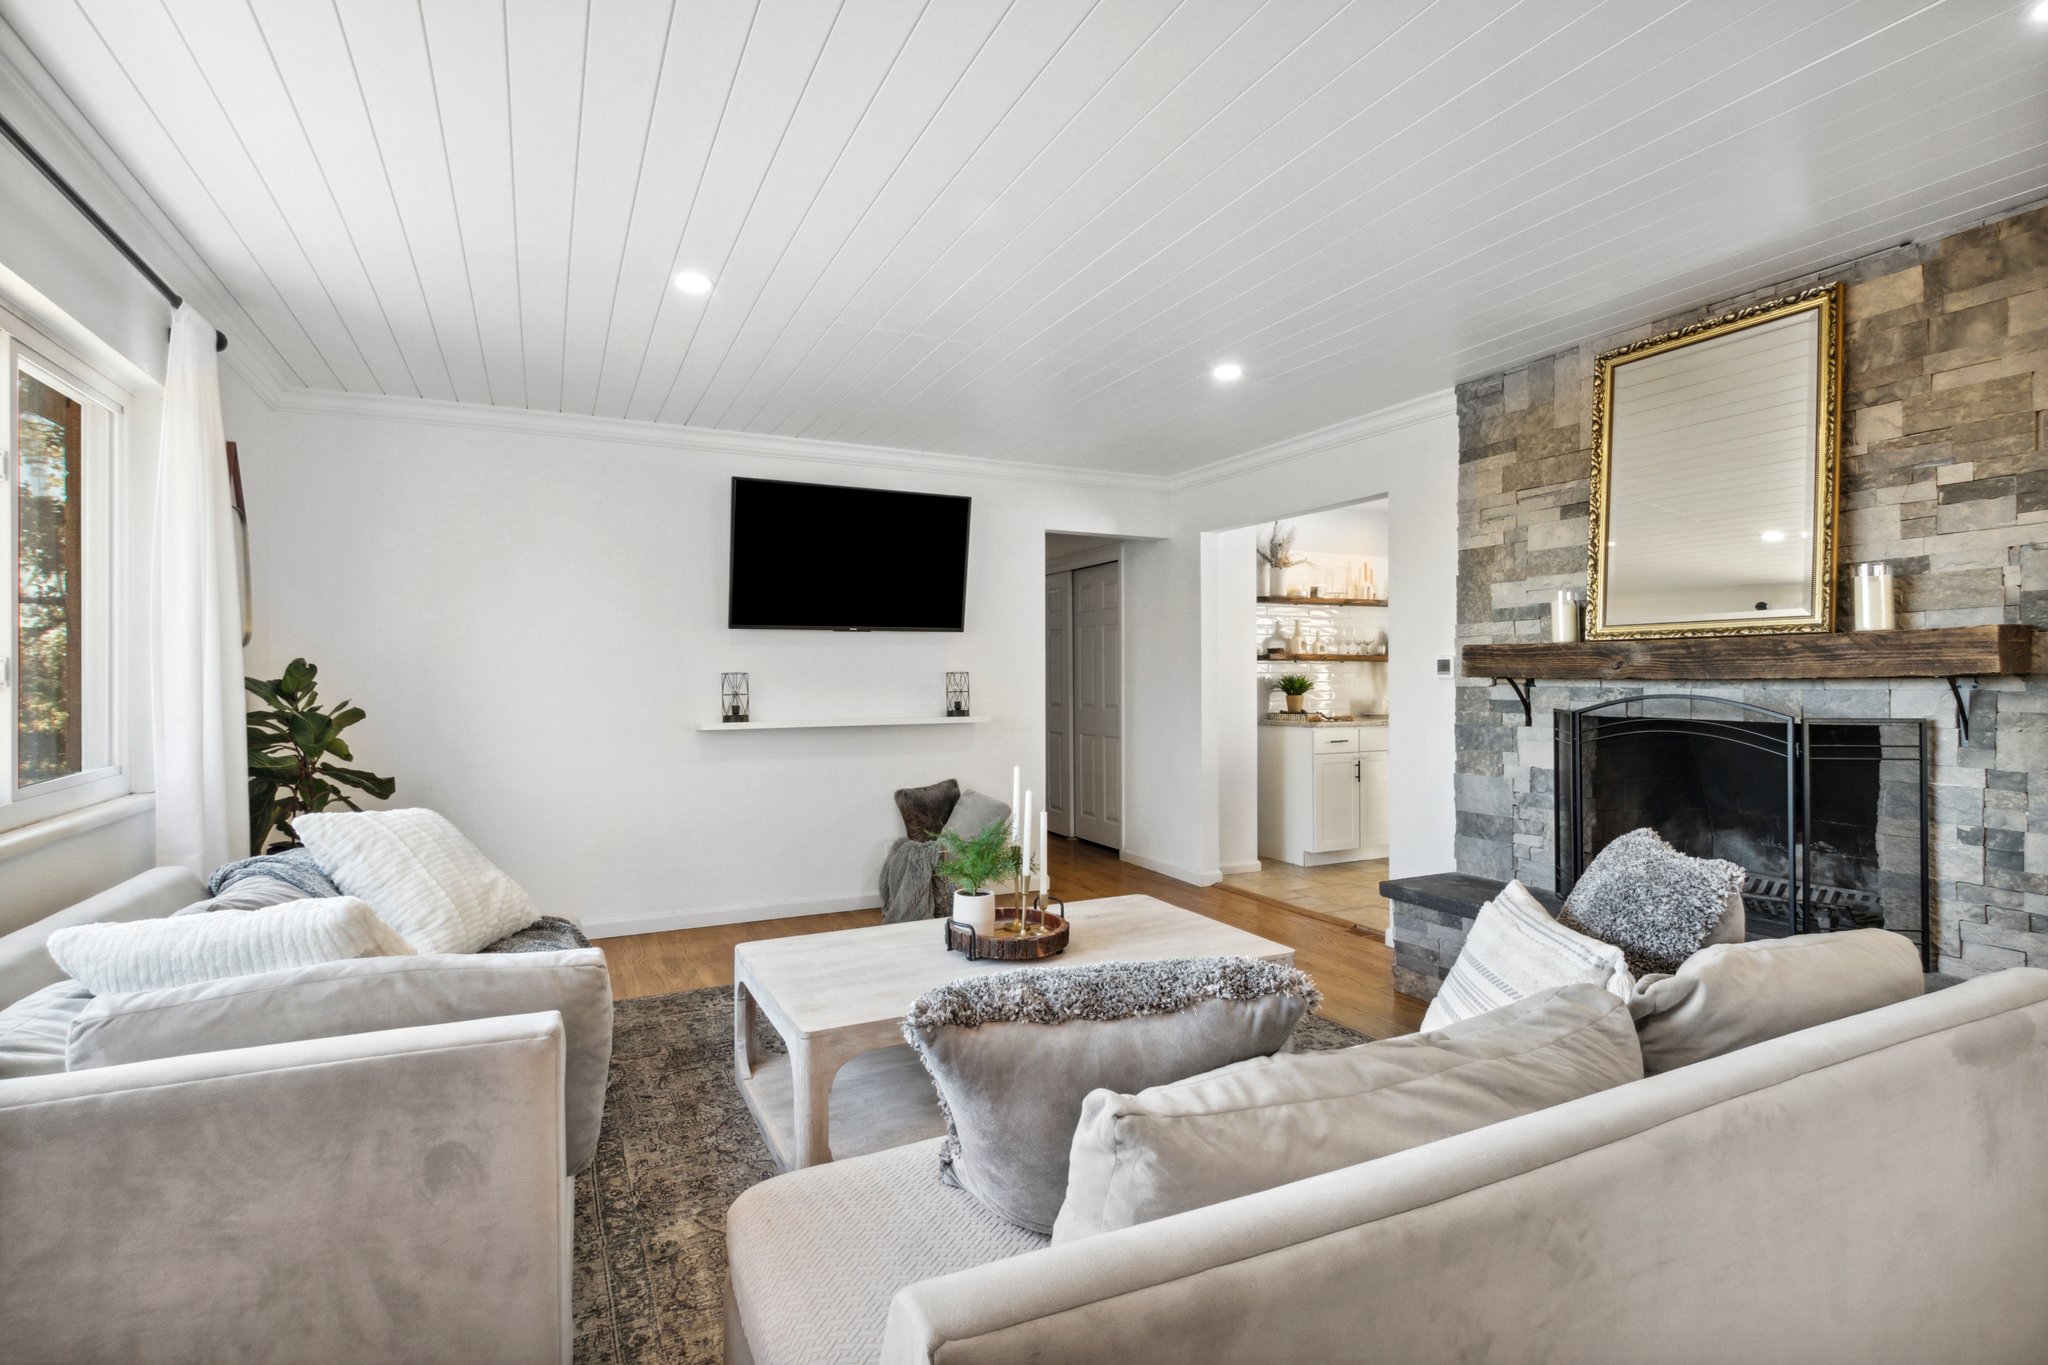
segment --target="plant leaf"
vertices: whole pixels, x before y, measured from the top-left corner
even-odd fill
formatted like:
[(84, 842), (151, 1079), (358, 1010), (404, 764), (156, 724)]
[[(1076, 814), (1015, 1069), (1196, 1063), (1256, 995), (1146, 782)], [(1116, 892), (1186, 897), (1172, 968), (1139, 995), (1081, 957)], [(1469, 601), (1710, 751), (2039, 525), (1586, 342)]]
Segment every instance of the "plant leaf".
[(289, 783), (296, 778), (298, 770), (295, 758), (268, 751), (257, 751), (250, 754), (250, 765), (252, 773), (260, 773), (280, 783)]
[(278, 684), (284, 694), (296, 696), (311, 689), (317, 676), (317, 668), (301, 657), (288, 664)]
[(394, 794), (396, 785), (395, 779), (360, 770), (333, 766), (322, 766), (322, 776), (365, 792), (379, 799), (388, 799)]

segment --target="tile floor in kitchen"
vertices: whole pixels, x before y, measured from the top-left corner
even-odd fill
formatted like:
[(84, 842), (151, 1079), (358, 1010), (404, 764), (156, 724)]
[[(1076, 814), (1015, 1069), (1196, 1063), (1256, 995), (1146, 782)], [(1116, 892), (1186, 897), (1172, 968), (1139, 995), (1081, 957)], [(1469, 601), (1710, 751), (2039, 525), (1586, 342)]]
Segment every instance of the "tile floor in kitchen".
[(1221, 883), (1224, 889), (1358, 927), (1384, 932), (1388, 922), (1388, 906), (1377, 888), (1389, 875), (1387, 861), (1381, 858), (1303, 868), (1268, 857), (1259, 872), (1227, 875)]

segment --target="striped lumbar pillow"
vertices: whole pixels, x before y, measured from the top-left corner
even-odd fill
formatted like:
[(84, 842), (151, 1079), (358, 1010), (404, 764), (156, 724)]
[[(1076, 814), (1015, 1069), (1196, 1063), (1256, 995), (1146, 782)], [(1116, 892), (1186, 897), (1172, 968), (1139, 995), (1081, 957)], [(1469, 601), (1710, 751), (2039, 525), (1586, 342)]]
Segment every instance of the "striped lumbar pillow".
[(472, 953), (541, 919), (538, 909), (517, 882), (493, 864), (444, 817), (428, 809), (406, 809), (308, 814), (293, 819), (293, 828), (320, 868), (344, 893), (364, 900), (419, 953)]
[(48, 939), (47, 950), (61, 968), (96, 996), (162, 989), (224, 978), (366, 957), (409, 955), (413, 949), (362, 900), (344, 897), (331, 899), (301, 899), (263, 910), (81, 925), (59, 930)]
[(1510, 881), (1497, 897), (1482, 907), (1455, 963), (1422, 1021), (1425, 1031), (1484, 1014), (1545, 990), (1582, 982), (1597, 984), (1626, 1000), (1633, 993), (1633, 981), (1621, 949), (1572, 930), (1559, 923), (1519, 881)]

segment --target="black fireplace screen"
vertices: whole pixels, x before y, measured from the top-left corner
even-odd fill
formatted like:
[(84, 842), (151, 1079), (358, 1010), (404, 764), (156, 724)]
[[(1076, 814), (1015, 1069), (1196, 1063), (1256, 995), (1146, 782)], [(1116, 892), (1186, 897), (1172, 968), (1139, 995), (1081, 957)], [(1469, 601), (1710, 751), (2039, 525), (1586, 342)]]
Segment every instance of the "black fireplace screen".
[(1630, 698), (1556, 713), (1556, 886), (1567, 894), (1591, 859), (1616, 836), (1647, 825), (1689, 855), (1728, 859), (1744, 868), (1748, 932), (1751, 939), (1877, 926), (1909, 936), (1929, 961), (1927, 854), (1927, 734), (1919, 720), (1825, 718), (1808, 720), (1780, 711), (1725, 699), (1668, 695)]

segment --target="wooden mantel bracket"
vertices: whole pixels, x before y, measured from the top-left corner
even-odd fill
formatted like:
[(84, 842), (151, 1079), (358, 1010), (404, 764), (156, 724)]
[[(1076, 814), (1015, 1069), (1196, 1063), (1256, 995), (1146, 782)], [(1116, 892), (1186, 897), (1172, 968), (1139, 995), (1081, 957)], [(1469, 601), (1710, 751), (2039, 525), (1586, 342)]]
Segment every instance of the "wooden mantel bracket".
[(1970, 720), (1969, 713), (1970, 703), (1980, 684), (1975, 676), (1962, 676), (1950, 675), (1945, 678), (1955, 702), (1957, 721), (1959, 747), (1968, 747), (1970, 743)]
[(1532, 693), (1535, 679), (1531, 678), (1522, 679), (1494, 677), (1492, 681), (1497, 685), (1504, 683), (1513, 690), (1523, 709), (1525, 727), (1533, 726)]

